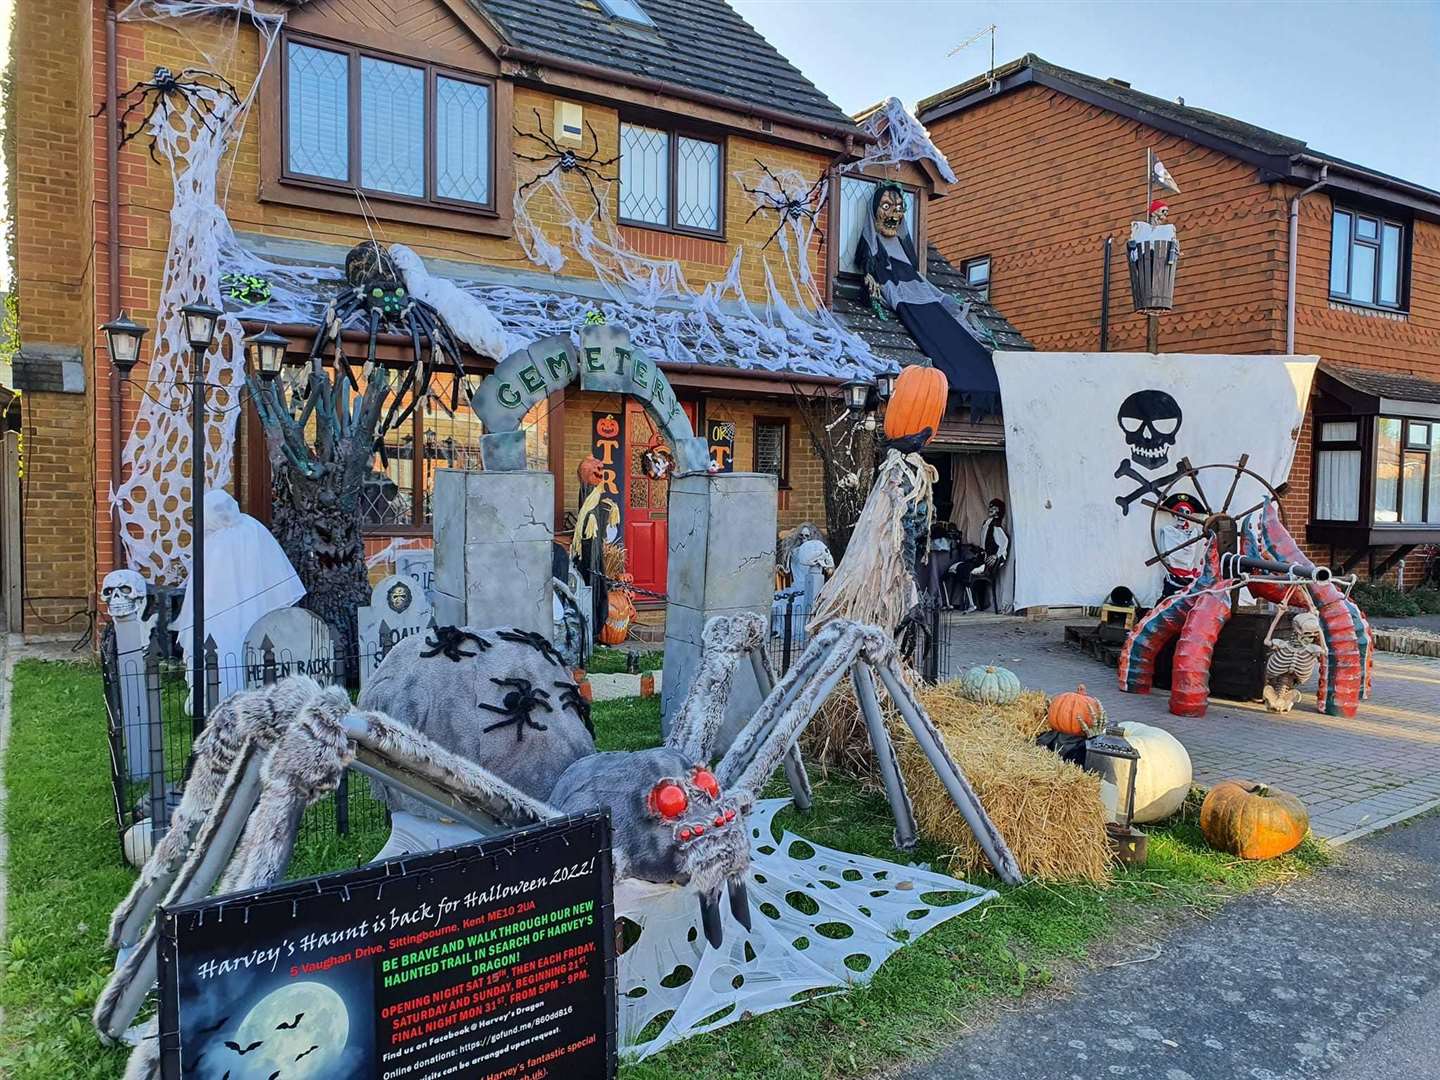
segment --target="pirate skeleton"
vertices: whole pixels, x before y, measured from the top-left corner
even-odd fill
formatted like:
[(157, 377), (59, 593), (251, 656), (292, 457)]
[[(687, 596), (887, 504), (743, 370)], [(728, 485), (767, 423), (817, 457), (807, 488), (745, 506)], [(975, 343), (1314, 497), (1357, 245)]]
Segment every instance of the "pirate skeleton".
[(1198, 578), (1204, 561), (1205, 546), (1197, 541), (1198, 527), (1192, 516), (1203, 516), (1193, 497), (1183, 494), (1175, 494), (1165, 499), (1161, 506), (1171, 514), (1171, 520), (1158, 530), (1159, 550), (1172, 553), (1166, 565), (1167, 573), (1161, 595), (1162, 599), (1175, 593), (1184, 591)]
[(998, 381), (990, 355), (970, 329), (968, 310), (921, 275), (921, 265), (910, 237), (903, 229), (905, 217), (904, 191), (895, 183), (877, 183), (871, 202), (872, 214), (863, 221), (854, 261), (861, 268), (870, 298), (892, 309), (926, 356), (946, 374), (950, 387), (970, 408), (972, 419), (998, 414), (1000, 405)]

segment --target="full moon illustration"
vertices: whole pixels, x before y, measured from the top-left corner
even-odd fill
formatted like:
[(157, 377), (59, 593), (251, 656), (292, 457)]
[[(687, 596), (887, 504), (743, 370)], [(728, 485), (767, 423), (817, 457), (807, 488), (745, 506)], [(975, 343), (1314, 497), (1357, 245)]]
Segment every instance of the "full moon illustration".
[(286, 1080), (326, 1076), (343, 1054), (349, 1036), (349, 1016), (343, 1000), (335, 991), (320, 983), (303, 981), (277, 989), (260, 1000), (243, 1020), (233, 1041), (245, 1049), (256, 1043), (262, 1044), (243, 1056), (223, 1046), (211, 1052), (229, 1068), (234, 1078), (255, 1076), (267, 1078), (276, 1070)]

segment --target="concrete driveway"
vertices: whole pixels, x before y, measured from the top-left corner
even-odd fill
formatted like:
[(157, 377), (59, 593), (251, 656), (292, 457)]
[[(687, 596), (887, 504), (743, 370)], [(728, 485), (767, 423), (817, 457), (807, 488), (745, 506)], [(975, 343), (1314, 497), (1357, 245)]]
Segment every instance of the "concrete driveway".
[(1339, 844), (1440, 805), (1440, 659), (1376, 653), (1372, 695), (1353, 720), (1317, 713), (1312, 692), (1288, 715), (1268, 713), (1261, 704), (1213, 700), (1205, 717), (1191, 720), (1170, 715), (1166, 690), (1143, 696), (1120, 693), (1114, 671), (1063, 643), (1064, 625), (1084, 619), (1033, 621), (1015, 617), (950, 615), (944, 629), (943, 673), (955, 675), (974, 663), (998, 663), (1014, 671), (1024, 686), (1058, 694), (1082, 682), (1103, 701), (1111, 717), (1156, 725), (1173, 733), (1188, 748), (1197, 783), (1207, 786), (1222, 779), (1240, 777), (1269, 783), (1300, 796), (1309, 810), (1314, 834)]

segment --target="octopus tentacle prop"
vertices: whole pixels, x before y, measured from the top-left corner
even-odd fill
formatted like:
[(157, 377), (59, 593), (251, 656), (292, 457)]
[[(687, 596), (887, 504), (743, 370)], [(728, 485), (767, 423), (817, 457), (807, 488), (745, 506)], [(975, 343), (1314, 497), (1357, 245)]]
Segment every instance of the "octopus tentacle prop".
[[(1019, 883), (1019, 866), (903, 676), (893, 639), (879, 628), (838, 620), (826, 624), (786, 676), (773, 686), (764, 652), (765, 622), (750, 614), (710, 620), (704, 631), (701, 666), (664, 746), (641, 751), (600, 753), (569, 701), (574, 682), (564, 667), (519, 635), (484, 634), (465, 627), (458, 634), (489, 638), (491, 648), (453, 663), (435, 663), (416, 635), (397, 643), (371, 678), (356, 710), (341, 689), (323, 689), (303, 676), (233, 697), (215, 711), (197, 745), (191, 780), (171, 826), (112, 922), (111, 942), (125, 950), (94, 1011), (95, 1026), (107, 1041), (121, 1037), (155, 980), (155, 909), (205, 897), (217, 883), (226, 891), (269, 887), (284, 874), (304, 807), (336, 788), (346, 767), (383, 781), (387, 800), (396, 792), (486, 833), (602, 806), (612, 814), (615, 876), (691, 889), (699, 899), (704, 935), (713, 947), (723, 942), (725, 907), (742, 927), (751, 925), (746, 880), (751, 841), (747, 817), (776, 768), (789, 766), (799, 734), (842, 679), (851, 677), (872, 737), (901, 848), (915, 843), (915, 821), (876, 693), (883, 687), (1003, 880)], [(747, 658), (768, 694), (718, 765), (711, 766), (719, 724), (736, 668)], [(499, 707), (475, 702), (497, 685), (510, 690)], [(522, 754), (501, 727), (531, 730)], [(539, 684), (556, 687), (566, 707), (555, 711)], [(528, 715), (536, 707), (547, 708), (546, 725), (533, 724)], [(510, 719), (487, 730), (488, 712), (505, 712)], [(142, 1068), (153, 1048), (136, 1051)]]
[(1173, 661), (1169, 711), (1178, 716), (1202, 716), (1208, 706), (1210, 666), (1216, 641), (1232, 610), (1226, 593), (1243, 585), (1259, 598), (1290, 605), (1295, 586), (1308, 589), (1318, 611), (1323, 646), (1316, 706), (1325, 714), (1354, 717), (1359, 701), (1370, 696), (1371, 644), (1369, 626), (1361, 610), (1333, 580), (1329, 571), (1306, 558), (1281, 521), (1276, 497), (1269, 499), (1231, 523), (1234, 532), (1207, 524), (1207, 550), (1201, 572), (1186, 589), (1161, 601), (1134, 626), (1121, 652), (1118, 669), (1119, 689), (1129, 693), (1150, 693), (1156, 657), (1169, 641), (1179, 638)]

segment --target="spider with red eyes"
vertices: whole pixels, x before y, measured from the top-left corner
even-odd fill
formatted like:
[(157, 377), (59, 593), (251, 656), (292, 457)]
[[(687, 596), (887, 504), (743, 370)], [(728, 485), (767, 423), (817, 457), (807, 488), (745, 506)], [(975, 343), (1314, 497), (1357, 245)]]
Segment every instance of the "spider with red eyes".
[(713, 814), (702, 807), (698, 814), (684, 821), (680, 821), (692, 808), (687, 786), (704, 795), (712, 805), (721, 799), (720, 785), (712, 772), (702, 764), (697, 764), (693, 769), (687, 784), (679, 779), (664, 778), (655, 785), (649, 796), (649, 808), (664, 821), (676, 823), (675, 837), (682, 845), (705, 835), (707, 828), (722, 828), (735, 820), (736, 812), (733, 807), (717, 807)]

